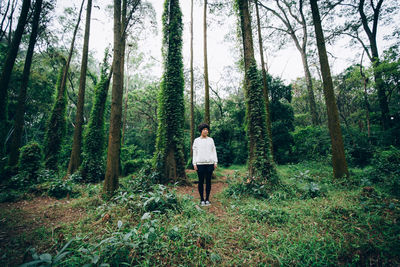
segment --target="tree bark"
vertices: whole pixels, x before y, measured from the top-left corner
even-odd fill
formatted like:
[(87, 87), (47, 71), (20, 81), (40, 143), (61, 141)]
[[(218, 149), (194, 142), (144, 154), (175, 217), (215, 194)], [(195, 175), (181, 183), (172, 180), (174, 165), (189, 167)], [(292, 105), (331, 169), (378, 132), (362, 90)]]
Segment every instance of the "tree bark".
[(271, 185), (278, 183), (278, 177), (271, 158), (269, 154), (268, 141), (268, 136), (266, 122), (266, 113), (263, 90), (257, 74), (257, 68), (254, 56), (251, 21), (248, 4), (248, 0), (237, 0), (239, 11), (243, 44), (245, 72), (245, 89), (247, 116), (247, 130), (249, 138), (249, 160), (248, 169), (251, 179), (261, 184), (268, 183)]
[(81, 164), (82, 133), (83, 129), (84, 101), (85, 96), (86, 78), (88, 59), (89, 41), (92, 0), (88, 0), (87, 7), (86, 20), (84, 38), (84, 42), (82, 54), (79, 89), (75, 125), (71, 155), (68, 167), (67, 174), (72, 174), (78, 169)]
[(210, 113), (209, 92), (209, 85), (208, 66), (207, 45), (207, 0), (204, 0), (204, 15), (203, 24), (204, 32), (203, 30), (204, 38), (204, 67), (205, 87), (205, 121), (209, 126), (210, 124)]
[(266, 109), (266, 124), (267, 126), (269, 146), (272, 159), (274, 158), (273, 155), (272, 131), (272, 129), (270, 117), (269, 102), (269, 98), (267, 84), (267, 76), (265, 66), (263, 51), (263, 44), (261, 30), (260, 16), (259, 15), (258, 1), (255, 1), (256, 11), (257, 22), (258, 34), (259, 44), (261, 63), (262, 72), (263, 84), (263, 91)]
[(323, 81), (324, 94), (327, 108), (328, 124), (331, 139), (332, 153), (333, 174), (335, 178), (340, 178), (349, 175), (347, 164), (345, 157), (344, 147), (343, 142), (339, 119), (338, 110), (335, 98), (332, 79), (329, 65), (321, 23), (317, 1), (318, 0), (310, 0), (315, 31), (318, 51), (320, 62)]
[(14, 123), (14, 131), (11, 142), (9, 160), (9, 166), (15, 166), (18, 162), (19, 154), (19, 150), (21, 145), (21, 141), (22, 133), (24, 125), (24, 117), (26, 104), (26, 100), (27, 88), (29, 80), (31, 66), (34, 49), (36, 41), (37, 41), (38, 29), (40, 19), (40, 15), (42, 8), (42, 0), (37, 0), (36, 2), (32, 24), (32, 31), (30, 36), (29, 43), (24, 66), (21, 84), (20, 90), (18, 98), (18, 106), (16, 112)]
[(8, 124), (8, 86), (10, 81), (13, 68), (15, 63), (25, 26), (27, 22), (27, 18), (31, 2), (30, 0), (24, 0), (23, 2), (21, 11), (17, 26), (8, 51), (3, 68), (0, 79), (0, 143), (0, 157), (5, 151), (5, 144), (7, 132)]
[(193, 150), (192, 146), (195, 138), (194, 111), (194, 82), (193, 61), (194, 54), (193, 49), (193, 0), (191, 0), (191, 14), (190, 35), (190, 141), (190, 156), (192, 159), (193, 155)]
[(120, 171), (119, 167), (121, 132), (122, 103), (123, 87), (121, 68), (122, 63), (121, 58), (122, 53), (121, 48), (122, 39), (121, 32), (122, 34), (121, 15), (121, 0), (114, 0), (114, 43), (113, 66), (113, 74), (112, 97), (111, 107), (110, 124), (108, 143), (107, 160), (107, 164), (105, 177), (103, 191), (108, 196), (112, 195), (118, 186), (118, 179)]

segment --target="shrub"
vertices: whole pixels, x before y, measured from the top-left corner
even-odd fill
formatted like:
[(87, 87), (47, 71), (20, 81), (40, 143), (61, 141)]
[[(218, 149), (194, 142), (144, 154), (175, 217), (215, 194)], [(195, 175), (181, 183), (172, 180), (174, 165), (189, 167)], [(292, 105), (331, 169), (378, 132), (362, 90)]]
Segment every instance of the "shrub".
[(294, 144), (293, 148), (294, 156), (297, 161), (306, 160), (319, 160), (322, 158), (327, 157), (330, 153), (330, 146), (331, 146), (329, 133), (326, 127), (318, 127), (309, 126), (304, 128), (296, 128), (293, 134)]
[(158, 184), (152, 187), (152, 191), (144, 194), (140, 197), (144, 200), (142, 207), (145, 212), (152, 212), (156, 211), (161, 213), (165, 213), (169, 210), (180, 210), (180, 206), (178, 201), (175, 192), (171, 192), (169, 191), (165, 192), (166, 188), (164, 185)]
[(18, 166), (20, 175), (25, 176), (29, 184), (36, 183), (38, 180), (39, 172), (42, 167), (41, 163), (42, 159), (42, 152), (41, 148), (37, 142), (31, 142), (21, 148)]
[(397, 196), (400, 196), (400, 150), (392, 145), (389, 149), (385, 150), (379, 150), (374, 156), (372, 163), (373, 169), (370, 176), (373, 183), (382, 183), (388, 188), (391, 193)]
[(69, 180), (65, 180), (58, 178), (50, 183), (50, 187), (48, 191), (48, 195), (51, 196), (58, 198), (62, 198), (68, 196), (72, 196), (74, 192), (74, 187), (75, 185), (72, 180), (68, 179)]
[(344, 145), (346, 153), (346, 159), (348, 163), (357, 166), (363, 167), (369, 164), (372, 158), (374, 149), (370, 143), (370, 141), (366, 132), (362, 132), (357, 129), (349, 128), (343, 128)]
[(146, 165), (150, 164), (151, 160), (147, 159), (137, 158), (139, 159), (129, 160), (123, 163), (123, 175), (125, 175), (125, 176), (136, 172), (140, 169)]

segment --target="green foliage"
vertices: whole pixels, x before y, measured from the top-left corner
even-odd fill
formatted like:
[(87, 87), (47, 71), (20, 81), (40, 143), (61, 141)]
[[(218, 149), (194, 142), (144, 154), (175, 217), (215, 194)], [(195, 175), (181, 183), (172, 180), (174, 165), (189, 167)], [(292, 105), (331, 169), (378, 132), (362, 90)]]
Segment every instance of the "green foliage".
[(105, 163), (104, 152), (105, 144), (104, 117), (105, 107), (110, 80), (109, 74), (107, 72), (109, 67), (108, 60), (108, 50), (106, 50), (100, 77), (100, 82), (96, 85), (95, 89), (94, 104), (93, 104), (88, 125), (84, 133), (83, 152), (83, 158), (80, 171), (85, 182), (97, 182), (103, 180), (105, 176)]
[(213, 138), (215, 142), (217, 151), (219, 164), (223, 166), (229, 166), (233, 164), (245, 164), (248, 156), (247, 137), (244, 127), (245, 119), (245, 108), (242, 104), (243, 99), (236, 97), (231, 97), (224, 103), (224, 116), (220, 119), (214, 122), (213, 121), (212, 130), (210, 134)]
[(275, 167), (270, 157), (269, 146), (266, 124), (266, 111), (261, 82), (254, 59), (246, 72), (246, 80), (247, 82), (245, 90), (246, 94), (246, 127), (249, 140), (249, 171), (251, 175), (251, 180), (253, 180), (258, 184), (268, 183), (272, 185), (279, 183), (279, 179), (276, 172)]
[(183, 70), (182, 47), (182, 32), (183, 28), (182, 19), (182, 14), (177, 0), (166, 0), (164, 6), (164, 12), (162, 17), (163, 27), (163, 45), (162, 49), (164, 68), (159, 97), (158, 101), (159, 105), (157, 113), (159, 122), (157, 131), (156, 150), (154, 157), (154, 164), (155, 168), (160, 174), (159, 183), (166, 183), (170, 178), (177, 179), (185, 179), (185, 171), (184, 146), (184, 101), (183, 97), (184, 85)]
[(32, 255), (33, 261), (22, 264), (20, 267), (37, 266), (37, 265), (42, 266), (53, 266), (61, 263), (64, 257), (65, 258), (68, 254), (72, 253), (70, 251), (66, 251), (69, 246), (73, 240), (72, 238), (70, 241), (66, 243), (62, 249), (53, 257), (52, 255), (48, 253), (44, 253), (39, 255), (34, 248), (30, 249), (30, 251)]
[(146, 212), (150, 212), (165, 213), (169, 210), (175, 210), (179, 211), (180, 209), (176, 193), (172, 192), (166, 192), (166, 187), (160, 184), (156, 184), (158, 185), (153, 186), (151, 191), (147, 193), (140, 195), (143, 200), (143, 210)]
[(267, 223), (272, 226), (276, 226), (280, 225), (285, 224), (290, 220), (290, 214), (286, 211), (284, 209), (278, 208), (273, 207), (273, 208), (266, 207), (265, 205), (248, 205), (239, 207), (239, 212), (246, 215), (247, 219), (252, 222)]
[(151, 160), (147, 159), (139, 158), (137, 159), (129, 160), (125, 162), (124, 161), (123, 168), (123, 172), (122, 172), (125, 176), (136, 172), (142, 168), (144, 167), (142, 166), (149, 165), (151, 162)]
[(304, 128), (297, 127), (293, 133), (294, 144), (293, 149), (294, 159), (296, 162), (310, 160), (322, 160), (330, 155), (330, 137), (328, 131), (325, 127), (315, 126), (308, 126)]
[(348, 127), (342, 129), (343, 136), (344, 140), (344, 146), (346, 154), (346, 159), (349, 164), (353, 166), (357, 166), (362, 167), (366, 166), (371, 163), (371, 160), (373, 156), (374, 150), (375, 149), (372, 144), (372, 138), (368, 138), (367, 132), (358, 130), (360, 129), (352, 128), (346, 128)]
[(35, 142), (32, 142), (22, 147), (20, 151), (20, 155), (18, 165), (19, 172), (21, 176), (24, 176), (27, 180), (29, 184), (37, 183), (38, 181), (39, 172), (42, 167), (42, 157), (43, 157), (41, 148), (39, 144)]
[(284, 164), (292, 161), (292, 147), (294, 143), (293, 137), (291, 133), (294, 129), (293, 123), (294, 119), (294, 115), (292, 107), (288, 104), (277, 101), (271, 101), (270, 104), (270, 116), (272, 127), (272, 139), (274, 154), (274, 160), (279, 164)]
[(373, 159), (372, 162), (373, 169), (371, 173), (370, 177), (373, 183), (383, 183), (390, 193), (396, 196), (400, 196), (400, 150), (392, 145), (389, 149), (385, 150), (378, 150)]
[(52, 110), (51, 116), (47, 124), (46, 129), (45, 141), (44, 142), (45, 165), (47, 169), (56, 170), (58, 169), (59, 154), (65, 133), (66, 127), (66, 120), (65, 113), (67, 102), (65, 88), (61, 93), (60, 91), (61, 81), (65, 67), (65, 66), (60, 69), (58, 80), (56, 87), (56, 100)]
[(54, 197), (59, 198), (63, 198), (67, 196), (71, 196), (76, 192), (75, 183), (70, 179), (65, 180), (60, 178), (56, 178), (50, 182), (50, 185), (48, 191), (48, 195)]

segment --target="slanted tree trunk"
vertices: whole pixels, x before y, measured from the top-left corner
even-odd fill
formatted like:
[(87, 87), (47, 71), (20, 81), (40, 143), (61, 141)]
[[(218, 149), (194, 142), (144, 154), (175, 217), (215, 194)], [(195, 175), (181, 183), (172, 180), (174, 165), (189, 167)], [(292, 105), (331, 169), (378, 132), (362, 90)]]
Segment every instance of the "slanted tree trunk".
[(75, 41), (81, 18), (81, 14), (83, 9), (84, 0), (82, 0), (77, 22), (74, 30), (73, 37), (71, 43), (67, 60), (63, 69), (61, 80), (57, 85), (57, 94), (56, 99), (49, 122), (48, 121), (46, 132), (44, 152), (45, 156), (45, 165), (47, 169), (57, 170), (58, 166), (58, 155), (60, 151), (66, 127), (65, 112), (67, 102), (66, 95), (66, 89), (67, 75), (69, 70), (69, 66), (71, 61), (74, 48)]
[(258, 1), (255, 1), (256, 11), (257, 22), (258, 34), (259, 44), (261, 63), (262, 72), (263, 84), (263, 91), (266, 109), (266, 121), (268, 136), (270, 152), (272, 158), (273, 160), (273, 152), (272, 133), (272, 129), (270, 117), (269, 104), (269, 98), (267, 84), (267, 76), (265, 66), (263, 50), (263, 44), (261, 30), (260, 16), (259, 15)]
[(121, 133), (122, 105), (123, 83), (121, 69), (122, 71), (122, 63), (121, 58), (122, 52), (121, 45), (122, 41), (121, 6), (121, 0), (114, 0), (114, 43), (113, 66), (113, 74), (112, 97), (111, 106), (110, 125), (108, 142), (107, 163), (106, 171), (103, 189), (103, 192), (109, 196), (112, 195), (118, 186), (118, 181), (120, 164), (119, 164)]
[(192, 159), (193, 155), (193, 150), (192, 146), (195, 138), (194, 111), (194, 80), (193, 63), (193, 59), (194, 55), (193, 50), (193, 0), (191, 0), (191, 15), (190, 34), (191, 38), (190, 45), (190, 141), (190, 156)]
[(159, 183), (166, 183), (170, 181), (181, 182), (186, 182), (187, 178), (185, 172), (185, 163), (183, 150), (184, 148), (184, 86), (183, 69), (182, 46), (182, 32), (183, 28), (182, 15), (178, 0), (165, 0), (163, 17), (163, 43), (162, 50), (164, 65), (165, 67), (162, 79), (159, 98), (159, 106), (157, 112), (159, 122), (157, 131), (156, 150), (154, 158), (155, 169), (159, 172)]
[(210, 113), (209, 92), (209, 83), (208, 66), (207, 45), (207, 0), (204, 0), (204, 10), (203, 25), (204, 45), (204, 68), (205, 88), (205, 117), (204, 119), (206, 124), (210, 125)]
[(92, 0), (88, 0), (87, 7), (86, 20), (84, 38), (84, 43), (83, 47), (82, 56), (80, 76), (80, 80), (77, 105), (76, 118), (71, 155), (68, 167), (67, 174), (73, 174), (79, 167), (81, 163), (81, 155), (82, 139), (84, 107), (84, 103), (86, 82), (86, 78), (88, 59), (89, 41)]
[(338, 110), (335, 98), (332, 79), (328, 60), (325, 43), (317, 1), (318, 0), (310, 0), (315, 31), (318, 51), (320, 62), (323, 81), (323, 86), (328, 118), (328, 126), (331, 139), (333, 173), (335, 178), (340, 178), (349, 175), (347, 164), (345, 157), (344, 147), (343, 142), (339, 119)]
[(8, 87), (12, 72), (18, 52), (25, 26), (27, 22), (27, 18), (31, 2), (30, 0), (23, 0), (22, 7), (16, 30), (15, 31), (4, 63), (2, 72), (0, 78), (0, 144), (0, 156), (2, 156), (5, 151), (5, 144), (7, 132), (8, 124), (8, 108), (7, 110), (8, 102)]
[(258, 75), (256, 63), (254, 56), (251, 22), (248, 5), (248, 0), (236, 0), (238, 5), (241, 27), (243, 46), (245, 69), (245, 88), (247, 119), (247, 129), (249, 140), (249, 161), (248, 168), (251, 179), (263, 184), (266, 183), (273, 185), (278, 182), (278, 177), (273, 163), (269, 153), (267, 128), (266, 123), (266, 112), (263, 91)]
[(19, 154), (19, 150), (21, 145), (21, 141), (22, 133), (24, 125), (24, 119), (26, 100), (27, 88), (29, 79), (32, 60), (35, 45), (37, 38), (40, 15), (42, 8), (42, 0), (37, 0), (36, 2), (32, 24), (32, 31), (30, 36), (29, 43), (24, 66), (20, 90), (18, 97), (18, 104), (15, 117), (14, 124), (14, 131), (12, 137), (10, 149), (9, 162), (9, 166), (15, 166), (18, 162)]

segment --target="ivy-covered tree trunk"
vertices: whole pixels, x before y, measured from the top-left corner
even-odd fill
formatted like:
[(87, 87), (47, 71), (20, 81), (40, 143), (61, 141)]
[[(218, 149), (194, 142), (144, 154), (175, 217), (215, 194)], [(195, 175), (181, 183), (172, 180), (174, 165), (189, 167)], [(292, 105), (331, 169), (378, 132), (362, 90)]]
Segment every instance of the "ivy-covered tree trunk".
[(328, 126), (330, 134), (332, 147), (332, 157), (333, 173), (335, 178), (340, 178), (344, 176), (349, 176), (347, 164), (345, 157), (342, 135), (337, 107), (333, 88), (333, 84), (328, 60), (325, 43), (317, 1), (318, 0), (310, 0), (315, 31), (318, 51), (320, 62), (323, 81), (323, 86), (328, 118)]
[(5, 151), (3, 146), (5, 142), (7, 133), (8, 123), (8, 115), (7, 117), (8, 109), (7, 110), (8, 102), (8, 87), (12, 72), (15, 61), (18, 53), (19, 47), (22, 37), (27, 20), (28, 13), (30, 6), (31, 0), (24, 0), (23, 2), (21, 11), (16, 30), (15, 31), (5, 60), (0, 78), (0, 144), (0, 156), (2, 156)]
[(190, 155), (191, 159), (193, 156), (193, 152), (192, 145), (194, 141), (195, 137), (194, 106), (194, 82), (193, 61), (193, 56), (194, 58), (193, 49), (193, 0), (191, 0), (191, 15), (190, 34), (191, 38), (190, 45), (190, 93), (190, 146)]
[(248, 168), (250, 177), (257, 182), (263, 184), (267, 183), (271, 185), (278, 183), (278, 178), (275, 167), (270, 156), (269, 146), (266, 122), (266, 111), (263, 92), (258, 73), (254, 54), (250, 14), (249, 13), (248, 0), (236, 0), (239, 13), (242, 36), (245, 68), (245, 88), (246, 104), (247, 126), (247, 132), (249, 140), (249, 159)]
[(165, 0), (163, 18), (162, 16), (163, 30), (163, 44), (162, 51), (164, 66), (164, 73), (162, 79), (159, 98), (158, 117), (159, 122), (158, 126), (157, 135), (155, 159), (155, 167), (160, 175), (159, 182), (166, 183), (172, 180), (186, 182), (185, 165), (183, 149), (184, 149), (184, 85), (183, 70), (182, 47), (182, 32), (183, 28), (182, 19), (182, 15), (178, 0)]
[(208, 65), (207, 44), (207, 0), (204, 0), (204, 6), (203, 29), (203, 33), (204, 41), (203, 39), (204, 45), (204, 63), (205, 93), (205, 116), (204, 120), (209, 126), (210, 124), (210, 114), (209, 93), (209, 84)]
[(83, 119), (86, 82), (86, 76), (88, 60), (89, 41), (90, 27), (91, 14), (92, 4), (92, 0), (88, 0), (87, 5), (85, 30), (81, 64), (80, 79), (78, 97), (76, 116), (72, 148), (71, 155), (68, 167), (67, 174), (71, 174), (75, 172), (79, 167), (81, 163), (82, 132), (83, 130)]
[(81, 14), (83, 9), (84, 0), (82, 0), (77, 22), (74, 30), (73, 37), (71, 43), (67, 60), (64, 67), (63, 66), (62, 74), (57, 84), (57, 90), (56, 101), (53, 108), (50, 119), (47, 125), (46, 129), (45, 144), (44, 148), (45, 160), (45, 164), (46, 168), (54, 170), (58, 170), (58, 162), (59, 154), (66, 127), (65, 111), (67, 102), (66, 95), (66, 84), (68, 71), (74, 48), (75, 41), (81, 18)]
[(24, 120), (26, 100), (27, 88), (29, 79), (32, 60), (35, 45), (37, 37), (40, 15), (42, 8), (42, 0), (37, 0), (35, 6), (34, 12), (34, 16), (32, 22), (32, 30), (30, 36), (28, 48), (25, 60), (21, 83), (20, 90), (18, 97), (18, 105), (16, 111), (14, 123), (14, 130), (11, 141), (9, 160), (9, 166), (16, 166), (18, 162), (19, 156), (19, 149), (20, 151), (22, 133), (24, 125)]
[(274, 158), (273, 153), (272, 133), (272, 129), (270, 117), (269, 104), (269, 99), (267, 83), (267, 76), (265, 66), (263, 50), (263, 44), (261, 30), (260, 16), (259, 15), (258, 1), (255, 1), (256, 12), (257, 24), (258, 34), (259, 46), (261, 62), (262, 73), (263, 85), (263, 91), (266, 109), (266, 123), (268, 135), (269, 145), (271, 155), (272, 159)]
[(83, 154), (83, 161), (80, 169), (82, 177), (85, 182), (98, 182), (105, 178), (105, 163), (103, 155), (105, 146), (104, 125), (104, 114), (108, 91), (113, 70), (111, 69), (109, 74), (106, 73), (109, 67), (107, 62), (109, 53), (108, 50), (106, 50), (100, 77), (100, 82), (96, 84), (93, 105), (90, 115), (88, 125), (84, 135)]
[(51, 170), (57, 170), (58, 168), (59, 153), (61, 149), (62, 141), (64, 138), (66, 127), (66, 120), (65, 113), (67, 102), (66, 95), (66, 91), (61, 88), (61, 84), (65, 72), (66, 66), (65, 64), (60, 70), (56, 87), (57, 89), (56, 100), (51, 113), (51, 116), (47, 124), (44, 143), (44, 147), (45, 167)]

